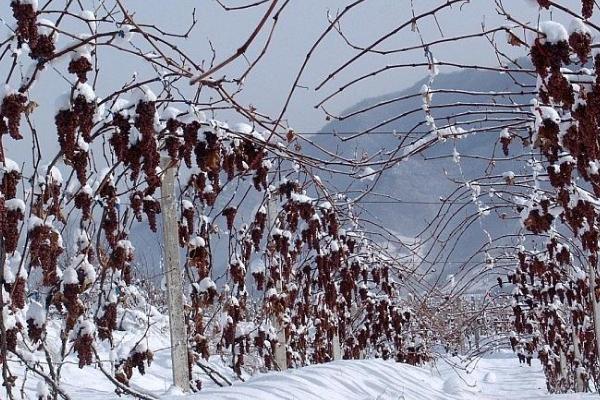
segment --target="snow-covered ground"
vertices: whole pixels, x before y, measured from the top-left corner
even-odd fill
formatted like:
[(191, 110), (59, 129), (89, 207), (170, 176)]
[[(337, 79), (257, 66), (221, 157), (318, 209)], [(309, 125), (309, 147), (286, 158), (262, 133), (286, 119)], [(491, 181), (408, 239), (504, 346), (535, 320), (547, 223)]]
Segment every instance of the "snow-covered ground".
[[(510, 350), (501, 350), (465, 365), (457, 358), (441, 357), (433, 367), (415, 367), (390, 361), (366, 360), (340, 361), (280, 372), (244, 376), (245, 382), (237, 381), (232, 371), (219, 356), (211, 356), (210, 365), (222, 376), (234, 382), (233, 386), (219, 387), (206, 376), (201, 376), (203, 388), (201, 392), (187, 396), (174, 395), (171, 388), (170, 349), (167, 318), (154, 311), (145, 342), (154, 355), (154, 360), (144, 375), (135, 372), (130, 382), (132, 389), (162, 400), (274, 400), (278, 399), (301, 400), (325, 399), (330, 400), (435, 400), (484, 399), (536, 400), (597, 399), (597, 394), (578, 395), (576, 394), (548, 396), (541, 367), (535, 359), (532, 367), (522, 366)], [(63, 365), (61, 386), (73, 399), (100, 400), (114, 400), (126, 398), (116, 396), (113, 386), (95, 365), (79, 369), (76, 356), (71, 354)], [(126, 350), (137, 344), (145, 331), (142, 315), (133, 314), (122, 320), (127, 322), (125, 330), (115, 332), (116, 341)], [(24, 388), (29, 398), (35, 398), (39, 378), (29, 373), (26, 378)], [(105, 346), (98, 348), (105, 369), (110, 370), (110, 359), (116, 359), (120, 356)], [(50, 332), (59, 333), (59, 325), (50, 325)], [(43, 366), (44, 358), (40, 355), (37, 360)], [(24, 371), (15, 369), (22, 379)]]
[[(551, 400), (597, 398), (596, 394), (578, 395), (573, 394), (549, 396), (546, 392), (544, 380), (539, 363), (532, 367), (520, 366), (515, 358), (507, 353), (498, 353), (480, 360), (466, 371), (459, 372), (444, 361), (440, 361), (435, 368), (422, 368), (378, 360), (340, 361), (322, 365), (313, 366), (282, 373), (273, 373), (256, 376), (246, 382), (227, 388), (210, 389), (189, 397), (195, 400), (211, 399), (218, 400), (246, 399), (251, 400), (299, 399), (304, 400), (322, 399), (335, 400), (424, 400), (469, 399), (490, 399), (531, 400), (540, 399)], [(165, 397), (173, 400), (177, 397)]]
[[(199, 393), (184, 398), (191, 400), (269, 400), (284, 399), (311, 400), (315, 399), (340, 400), (437, 400), (488, 399), (533, 400), (596, 399), (598, 394), (587, 394), (547, 395), (544, 380), (539, 364), (535, 363), (533, 367), (520, 366), (510, 352), (500, 352), (477, 361), (465, 369), (450, 364), (457, 362), (456, 358), (438, 361), (436, 367), (420, 368), (388, 361), (370, 360), (340, 361), (288, 371), (256, 375), (245, 382), (239, 382), (230, 387), (219, 388), (211, 385)], [(63, 386), (73, 399), (102, 400), (120, 399), (113, 392), (110, 384), (92, 369), (79, 370), (76, 365), (71, 365), (64, 373), (68, 377)], [(168, 365), (168, 355), (158, 351), (156, 361), (145, 376), (135, 378), (133, 387), (167, 400), (180, 400), (182, 395), (167, 395), (171, 377)]]

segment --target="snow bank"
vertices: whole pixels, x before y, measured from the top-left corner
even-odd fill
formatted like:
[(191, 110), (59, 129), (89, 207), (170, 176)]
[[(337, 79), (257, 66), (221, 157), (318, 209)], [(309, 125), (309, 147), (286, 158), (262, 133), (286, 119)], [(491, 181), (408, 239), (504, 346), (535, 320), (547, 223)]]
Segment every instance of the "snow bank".
[[(598, 394), (573, 394), (566, 396), (550, 396), (546, 393), (544, 380), (539, 363), (536, 359), (532, 367), (521, 366), (510, 351), (501, 351), (472, 363), (465, 368), (454, 369), (443, 360), (439, 360), (435, 367), (416, 367), (391, 361), (375, 360), (364, 360), (340, 361), (293, 370), (258, 375), (243, 383), (237, 383), (230, 387), (205, 389), (200, 393), (183, 397), (187, 400), (232, 400), (236, 399), (253, 400), (276, 400), (288, 399), (315, 400), (319, 399), (338, 400), (415, 400), (500, 399), (523, 400), (596, 399)], [(182, 399), (181, 396), (172, 396), (168, 394), (160, 399)], [(459, 358), (451, 358), (450, 363), (460, 363)]]
[[(406, 399), (451, 400), (463, 398), (461, 394), (450, 394), (443, 391), (443, 380), (431, 374), (429, 369), (415, 367), (390, 361), (374, 360), (354, 360), (352, 361), (340, 361), (293, 370), (282, 373), (272, 373), (256, 376), (245, 383), (223, 388), (205, 390), (198, 394), (184, 397), (189, 400), (214, 399), (272, 400), (291, 399), (314, 400), (319, 399), (342, 400), (387, 400)], [(176, 399), (181, 397), (167, 396), (163, 399)]]

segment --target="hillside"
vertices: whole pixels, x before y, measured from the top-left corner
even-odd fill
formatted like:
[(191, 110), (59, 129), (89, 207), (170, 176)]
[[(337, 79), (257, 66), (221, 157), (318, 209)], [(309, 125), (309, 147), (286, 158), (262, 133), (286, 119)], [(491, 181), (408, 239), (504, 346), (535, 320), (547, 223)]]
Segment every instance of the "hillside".
[[(462, 139), (450, 139), (418, 155), (394, 165), (374, 186), (372, 191), (384, 196), (369, 195), (363, 199), (364, 217), (381, 222), (388, 228), (405, 237), (413, 237), (423, 230), (435, 217), (441, 206), (439, 199), (447, 196), (458, 187), (457, 182), (468, 182), (482, 177), (485, 171), (492, 175), (499, 175), (508, 170), (517, 172), (523, 168), (523, 164), (510, 161), (500, 161), (490, 166), (486, 159), (473, 159), (469, 156), (488, 157), (501, 155), (499, 141), (500, 129), (494, 129), (479, 133), (468, 134)], [(425, 115), (421, 109), (422, 103), (421, 95), (382, 106), (340, 121), (333, 121), (324, 126), (321, 132), (310, 139), (322, 147), (336, 150), (339, 154), (349, 156), (362, 153), (373, 154), (394, 151), (403, 139), (412, 144), (426, 133), (412, 134), (406, 139), (405, 131), (426, 132), (427, 128), (423, 123)], [(460, 72), (442, 73), (435, 78), (432, 89), (450, 89), (479, 92), (520, 92), (527, 89), (517, 86), (509, 75), (485, 71), (469, 70)], [(510, 226), (492, 214), (471, 225), (449, 259), (455, 264), (470, 257), (485, 241), (489, 232), (492, 237), (510, 231)], [(519, 95), (503, 98), (479, 95), (475, 96), (453, 93), (436, 93), (433, 97), (432, 106), (466, 102), (489, 103), (494, 102), (528, 104), (531, 95)], [(363, 100), (341, 114), (346, 115), (376, 104), (418, 93), (427, 78), (406, 89), (382, 96)], [(442, 126), (483, 117), (475, 116), (451, 117), (462, 111), (486, 109), (467, 106), (434, 109), (437, 126)], [(354, 132), (366, 130), (410, 110), (419, 110), (399, 120), (388, 123), (376, 129), (377, 133), (367, 134), (340, 144), (339, 139), (329, 133), (340, 132), (340, 137), (349, 136), (343, 132)], [(350, 187), (359, 191), (371, 186), (374, 182), (349, 177), (336, 177), (335, 184), (340, 188)], [(456, 217), (471, 215), (475, 210), (474, 205), (465, 205)], [(520, 74), (519, 82), (533, 84), (532, 78)], [(469, 126), (476, 128), (494, 125), (490, 121)], [(452, 156), (455, 151), (460, 155), (460, 164), (456, 163)], [(392, 196), (402, 201), (390, 201), (386, 196)], [(447, 272), (454, 273), (452, 265)]]

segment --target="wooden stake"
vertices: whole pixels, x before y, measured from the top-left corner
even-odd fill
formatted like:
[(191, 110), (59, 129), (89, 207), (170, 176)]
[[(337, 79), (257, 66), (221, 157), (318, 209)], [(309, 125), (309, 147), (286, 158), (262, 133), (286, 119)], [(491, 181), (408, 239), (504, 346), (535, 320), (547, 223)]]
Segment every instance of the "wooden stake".
[(161, 157), (161, 166), (163, 173), (161, 188), (161, 205), (163, 222), (162, 226), (164, 253), (164, 259), (163, 266), (166, 277), (169, 317), (171, 340), (171, 348), (173, 385), (179, 388), (185, 392), (189, 391), (190, 386), (186, 327), (184, 313), (183, 288), (183, 282), (180, 268), (176, 210), (174, 191), (175, 167), (170, 165), (171, 161), (170, 157)]
[[(276, 316), (271, 317), (271, 323), (277, 334), (278, 344), (274, 351), (274, 361), (278, 368), (282, 371), (287, 369), (287, 339), (282, 325)], [(277, 214), (276, 211), (276, 199), (273, 193), (271, 193), (271, 197), (268, 202), (268, 207), (267, 211), (270, 227), (272, 230), (275, 224)], [(278, 294), (282, 292), (282, 280), (281, 282), (282, 272), (280, 268), (280, 279), (277, 285)]]

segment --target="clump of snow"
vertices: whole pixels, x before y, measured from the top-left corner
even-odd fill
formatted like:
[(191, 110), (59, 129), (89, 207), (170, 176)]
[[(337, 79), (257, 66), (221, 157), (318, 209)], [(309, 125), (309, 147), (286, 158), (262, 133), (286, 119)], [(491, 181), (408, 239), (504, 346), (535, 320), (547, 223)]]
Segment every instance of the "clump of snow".
[(574, 18), (569, 25), (568, 31), (569, 35), (573, 33), (587, 34), (591, 34), (590, 30), (584, 23), (581, 19), (575, 18)]
[(82, 138), (84, 137), (79, 136), (77, 142), (77, 147), (82, 151), (86, 153), (89, 151), (89, 144)]
[(7, 272), (12, 275), (14, 281), (15, 276), (27, 280), (28, 276), (28, 272), (21, 262), (22, 257), (19, 251), (15, 251), (13, 255), (6, 260), (5, 265), (5, 280), (8, 282), (6, 275)]
[(333, 252), (338, 252), (340, 250), (339, 243), (337, 240), (332, 240), (330, 244), (330, 250)]
[(2, 311), (2, 318), (3, 316), (4, 325), (6, 329), (13, 329), (16, 327), (17, 321), (14, 314), (10, 312), (9, 308), (8, 307), (4, 307)]
[(88, 84), (79, 82), (76, 87), (74, 93), (75, 97), (82, 95), (88, 103), (91, 103), (95, 101), (96, 97), (96, 95), (92, 87)]
[(330, 210), (332, 208), (332, 204), (329, 202), (328, 201), (324, 201), (318, 206), (321, 208), (325, 210)]
[(455, 163), (459, 163), (460, 161), (460, 154), (455, 146), (453, 149), (453, 162)]
[[(90, 243), (90, 237), (86, 231), (82, 229), (80, 229), (79, 231), (78, 229), (78, 233), (76, 236), (76, 247), (78, 251), (82, 251), (88, 247), (89, 247)], [(90, 187), (86, 185), (88, 188)]]
[(16, 198), (8, 200), (5, 202), (5, 206), (8, 211), (18, 211), (22, 214), (26, 213), (25, 212), (26, 206), (24, 201), (20, 199)]
[(184, 115), (179, 118), (182, 122), (188, 124), (193, 122), (204, 123), (207, 121), (206, 115), (203, 111), (199, 110), (197, 106), (191, 105), (190, 106), (188, 110)]
[(257, 132), (251, 125), (244, 123), (239, 123), (232, 125), (230, 129), (231, 131), (232, 132), (241, 134), (246, 135), (250, 135), (254, 138), (260, 141), (264, 141), (265, 140), (264, 136)]
[(63, 271), (62, 280), (64, 284), (79, 284), (77, 273), (73, 267), (72, 266), (67, 268)]
[(437, 131), (438, 137), (444, 138), (449, 137), (459, 137), (457, 138), (463, 137), (461, 136), (468, 132), (461, 127), (457, 127), (453, 125), (451, 125), (443, 128), (439, 128)]
[(119, 98), (117, 99), (116, 99), (113, 105), (110, 110), (113, 113), (118, 113), (127, 114), (127, 110), (126, 109), (131, 105), (130, 101), (129, 101), (125, 99)]
[(119, 240), (116, 245), (117, 247), (122, 248), (128, 252), (132, 252), (135, 251), (135, 247), (132, 245), (131, 241), (127, 240)]
[(79, 333), (80, 336), (88, 335), (92, 336), (95, 332), (95, 325), (93, 321), (89, 320), (79, 320), (74, 330), (74, 331)]
[(552, 107), (543, 106), (539, 106), (537, 109), (539, 117), (540, 118), (536, 118), (536, 124), (537, 128), (544, 120), (550, 120), (558, 124), (561, 122), (560, 116), (556, 110)]
[(43, 226), (52, 227), (53, 218), (55, 217), (51, 216), (48, 216), (45, 221), (35, 215), (31, 215), (28, 220), (28, 230), (30, 231), (36, 228), (36, 227)]
[(429, 69), (429, 74), (431, 79), (435, 77), (440, 73), (439, 68), (438, 60), (434, 57), (432, 57), (430, 62)]
[(90, 62), (92, 59), (91, 55), (92, 51), (92, 47), (94, 43), (94, 39), (90, 39), (91, 35), (82, 33), (77, 35), (77, 39), (72, 43), (68, 47), (75, 47), (71, 53), (72, 59), (76, 59), (82, 57), (86, 58)]
[(16, 172), (16, 173), (20, 173), (20, 169), (18, 164), (14, 161), (12, 159), (6, 158), (5, 157), (3, 171), (7, 173)]
[(206, 277), (199, 282), (196, 287), (198, 291), (198, 292), (203, 293), (207, 292), (212, 289), (216, 291), (216, 284), (208, 277)]
[(196, 236), (189, 241), (189, 246), (197, 248), (198, 247), (205, 247), (205, 241), (202, 237), (198, 236)]
[(515, 173), (512, 171), (507, 171), (503, 173), (502, 176), (505, 180), (511, 180), (511, 181), (515, 179)]
[(35, 301), (30, 301), (26, 315), (26, 320), (31, 320), (39, 327), (43, 326), (46, 320), (46, 312), (43, 306), (39, 303)]
[(294, 193), (292, 193), (291, 196), (291, 200), (298, 203), (314, 203), (315, 201), (316, 200), (304, 194)]
[(422, 95), (423, 99), (423, 103), (428, 106), (430, 105), (432, 100), (433, 94), (429, 85), (425, 84), (423, 84), (420, 90), (420, 94)]
[(6, 283), (10, 284), (14, 283), (16, 279), (11, 267), (10, 262), (6, 261), (4, 264), (3, 271), (3, 278)]
[(153, 102), (157, 100), (157, 97), (153, 91), (147, 85), (143, 85), (141, 88), (142, 92), (143, 90), (144, 95), (143, 100), (149, 102)]
[(93, 11), (89, 10), (84, 10), (80, 13), (80, 17), (87, 22), (90, 27), (91, 31), (95, 31), (97, 27), (96, 18), (96, 17)]
[(238, 123), (231, 126), (231, 131), (234, 132), (244, 134), (251, 134), (254, 130), (254, 129), (251, 125), (244, 123)]
[(553, 21), (544, 21), (539, 24), (539, 29), (545, 36), (545, 41), (546, 41), (552, 44), (556, 44), (562, 41), (568, 41), (569, 36), (567, 31), (563, 25), (557, 22)]
[(62, 185), (63, 181), (63, 177), (61, 172), (60, 171), (57, 167), (53, 166), (50, 170), (47, 177), (47, 183), (49, 184)]
[[(94, 123), (97, 123), (105, 119), (106, 113), (106, 104), (104, 103), (98, 103), (94, 113), (93, 120)], [(98, 97), (95, 101), (99, 102), (102, 100)]]

